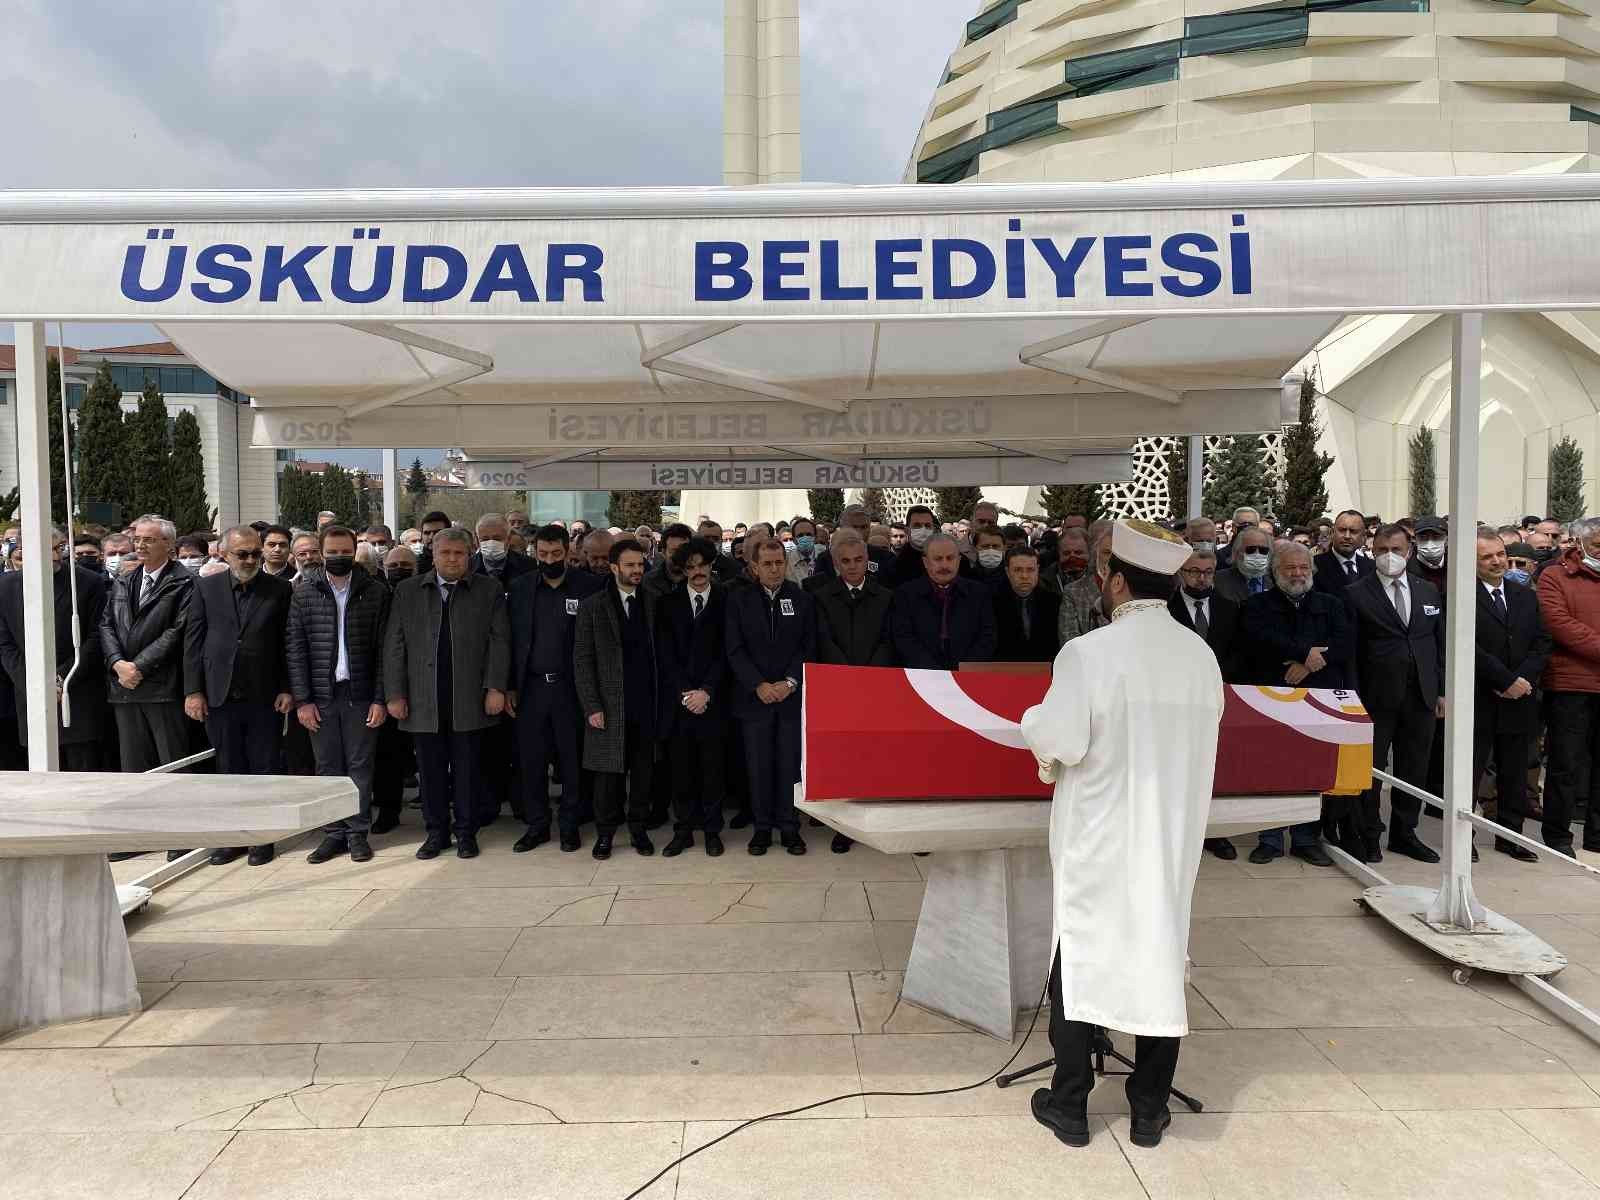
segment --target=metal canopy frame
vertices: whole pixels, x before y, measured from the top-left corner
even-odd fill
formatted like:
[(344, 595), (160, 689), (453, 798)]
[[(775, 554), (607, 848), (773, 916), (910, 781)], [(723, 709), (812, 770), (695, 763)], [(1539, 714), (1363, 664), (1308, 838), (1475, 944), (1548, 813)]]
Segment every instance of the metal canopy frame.
[[(1063, 308), (1062, 315), (1095, 321), (1091, 331), (1031, 343), (1018, 356), (1026, 364), (1172, 403), (1174, 391), (1047, 356), (1158, 316), (1237, 315), (1426, 311), (1452, 314), (1450, 589), (1459, 596), (1474, 588), (1482, 312), (1600, 308), (1600, 291), (1582, 290), (1573, 265), (1586, 263), (1593, 238), (1585, 221), (1600, 205), (1600, 178), (1575, 176), (1245, 183), (929, 187), (628, 190), (10, 194), (0, 197), (0, 240), (12, 225), (59, 224), (87, 227), (109, 223), (390, 220), (617, 219), (750, 221), (850, 217), (886, 219), (1028, 212), (1103, 224), (1110, 216), (1192, 210), (1283, 218), (1285, 231), (1312, 229), (1321, 209), (1341, 227), (1322, 233), (1351, 240), (1350, 275), (1335, 282), (1319, 278), (1297, 305), (1121, 301), (1106, 296)], [(1429, 921), (1475, 931), (1490, 917), (1473, 894), (1470, 852), (1474, 655), (1474, 606), (1450, 605), (1448, 611), (1445, 834), (1441, 885), (1430, 902)], [(34, 563), (48, 561), (50, 480), (45, 402), (45, 321), (150, 320), (153, 315), (128, 304), (115, 311), (44, 311), (46, 304), (16, 309), (8, 281), (0, 284), (0, 319), (15, 319), (21, 508), (26, 556)], [(692, 332), (643, 349), (639, 361), (651, 371), (703, 379), (710, 371), (673, 356), (752, 320), (784, 320), (775, 315), (748, 316), (729, 310), (726, 320), (688, 319)], [(58, 762), (51, 672), (32, 671), (26, 695), (30, 770), (54, 770)], [(28, 660), (53, 662), (54, 614), (48, 573), (31, 569), (24, 576)], [(462, 379), (492, 369), (494, 360), (388, 322), (356, 322), (365, 331), (456, 360)], [(1385, 282), (1432, 290), (1415, 303), (1387, 304), (1355, 286), (1360, 269)], [(813, 404), (765, 381), (717, 372), (716, 385), (782, 400)], [(1386, 248), (1404, 256), (1429, 252), (1434, 269), (1418, 280), (1383, 255)], [(1402, 239), (1381, 247), (1364, 243), (1357, 218), (1365, 214)], [(348, 317), (290, 313), (270, 321), (351, 324)], [(1039, 313), (985, 311), (934, 313), (944, 321)], [(404, 402), (405, 392), (361, 400), (364, 412)], [(1527, 231), (1520, 244), (1497, 245), (1495, 229)], [(83, 271), (82, 257), (56, 258), (58, 275)], [(589, 447), (547, 457), (541, 466), (598, 453)], [(405, 315), (404, 324), (452, 321), (450, 316)], [(446, 376), (432, 376), (424, 391), (452, 386)], [(995, 450), (1021, 451), (1015, 438), (1003, 438)], [(878, 320), (885, 314), (869, 310), (845, 319)], [(657, 313), (650, 320), (683, 323), (678, 314)], [(1552, 988), (1527, 982), (1545, 1003)], [(534, 319), (572, 320), (571, 314), (545, 313)], [(1407, 206), (1430, 206), (1410, 221)], [(1479, 206), (1463, 218), (1456, 205)], [(257, 313), (230, 319), (268, 321)], [(1588, 207), (1563, 213), (1566, 202)]]

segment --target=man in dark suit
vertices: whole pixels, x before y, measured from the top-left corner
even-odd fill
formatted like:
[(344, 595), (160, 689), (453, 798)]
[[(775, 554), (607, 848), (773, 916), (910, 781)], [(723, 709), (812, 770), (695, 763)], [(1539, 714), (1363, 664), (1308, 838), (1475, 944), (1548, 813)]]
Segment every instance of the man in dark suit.
[[(880, 576), (880, 572), (886, 570), (895, 560), (895, 553), (889, 548), (870, 545), (867, 541), (872, 523), (872, 516), (863, 505), (853, 504), (845, 507), (841, 512), (838, 531), (851, 530), (859, 536), (863, 544), (867, 546), (867, 574), (876, 577), (887, 589), (889, 585), (887, 576)], [(837, 571), (837, 565), (830, 555), (824, 554), (819, 556), (813, 577), (833, 578)]]
[(1253, 524), (1239, 531), (1234, 537), (1230, 564), (1224, 565), (1220, 552), (1214, 587), (1217, 594), (1241, 606), (1252, 596), (1271, 589), (1272, 584), (1269, 566), (1273, 539), (1264, 530)]
[[(1206, 542), (1204, 549), (1197, 549), (1180, 571), (1181, 586), (1168, 600), (1169, 610), (1177, 621), (1201, 636), (1213, 650), (1225, 681), (1234, 682), (1233, 647), (1241, 608), (1235, 602), (1217, 594), (1214, 587), (1217, 570), (1214, 543)], [(1236, 860), (1238, 851), (1228, 838), (1206, 838), (1203, 846), (1225, 861)], [(1191, 521), (1188, 528), (1190, 536), (1195, 533), (1195, 522)], [(1202, 525), (1198, 532), (1207, 532)]]
[(413, 735), (419, 769), (426, 837), (416, 857), (429, 860), (448, 847), (453, 832), (459, 858), (476, 858), (482, 731), (503, 714), (510, 671), (508, 623), (504, 593), (497, 580), (470, 572), (471, 537), (463, 530), (447, 527), (436, 531), (430, 544), (432, 569), (396, 587), (384, 636), (383, 681), (388, 713)]
[(659, 703), (654, 599), (640, 588), (644, 574), (644, 555), (637, 541), (624, 537), (613, 542), (607, 555), (613, 581), (580, 603), (575, 631), (574, 668), (578, 698), (586, 719), (582, 765), (595, 773), (594, 796), (597, 838), (591, 854), (598, 860), (609, 859), (616, 830), (624, 820), (624, 792), (631, 844), (639, 854), (649, 856), (656, 851), (647, 833)]
[(1323, 594), (1340, 596), (1345, 588), (1376, 572), (1372, 558), (1359, 552), (1365, 544), (1367, 536), (1365, 515), (1351, 508), (1338, 514), (1332, 526), (1328, 551), (1315, 557), (1314, 588)]
[[(1309, 548), (1291, 541), (1276, 542), (1271, 565), (1274, 587), (1249, 599), (1241, 610), (1235, 644), (1233, 681), (1267, 686), (1341, 689), (1351, 686), (1355, 648), (1353, 632), (1343, 602), (1314, 590), (1312, 556)], [(1323, 819), (1290, 826), (1290, 854), (1316, 866), (1332, 866), (1332, 860), (1320, 844), (1318, 831), (1360, 859), (1368, 857), (1364, 839), (1351, 831), (1357, 824), (1352, 818), (1352, 797), (1324, 796)], [(1285, 853), (1282, 829), (1262, 831), (1250, 859), (1259, 865)]]
[[(52, 530), (52, 551), (56, 649), (54, 671), (58, 693), (70, 674), (67, 692), (71, 710), (71, 725), (62, 725), (57, 707), (57, 733), (62, 771), (94, 771), (102, 769), (101, 744), (107, 731), (106, 689), (102, 647), (98, 633), (110, 585), (104, 571), (79, 566), (67, 556), (65, 536), (60, 530)], [(25, 704), (27, 667), (23, 648), (26, 644), (21, 572), (11, 571), (0, 576), (0, 665), (6, 677), (0, 684)], [(72, 606), (71, 586), (75, 580), (81, 636), (76, 668), (71, 622)], [(27, 746), (27, 722), (24, 715), (18, 722), (19, 748)]]
[(696, 537), (674, 545), (675, 567), (684, 583), (657, 601), (657, 658), (660, 674), (660, 737), (665, 740), (674, 812), (674, 834), (662, 855), (671, 858), (693, 846), (696, 829), (704, 833), (707, 856), (721, 856), (727, 732), (733, 694), (727, 667), (725, 643), (727, 590), (712, 580), (718, 552), (710, 542)]
[(1058, 650), (1057, 631), (1063, 597), (1040, 586), (1040, 567), (1037, 551), (1024, 543), (1007, 549), (1002, 560), (1002, 578), (994, 587), (993, 607), (996, 641), (993, 662), (1052, 662)]
[(987, 662), (993, 658), (996, 642), (993, 596), (985, 585), (959, 576), (961, 557), (955, 538), (937, 532), (923, 542), (921, 557), (926, 575), (897, 588), (890, 619), (892, 639), (899, 662), (909, 668), (954, 669), (962, 662)]
[(573, 673), (574, 638), (580, 604), (604, 585), (570, 558), (569, 532), (560, 525), (547, 524), (532, 536), (537, 572), (522, 575), (511, 587), (509, 600), (511, 673), (507, 712), (514, 719), (521, 770), (521, 815), (528, 828), (512, 848), (522, 854), (550, 841), (549, 767), (553, 757), (561, 786), (558, 816), (561, 850), (571, 853), (581, 848), (580, 749), (583, 723)]
[[(1505, 579), (1510, 560), (1500, 536), (1481, 532), (1477, 539), (1476, 684), (1474, 738), (1474, 797), (1491, 757), (1496, 765), (1496, 822), (1519, 833), (1524, 819), (1529, 753), (1540, 729), (1539, 688), (1553, 641), (1544, 626), (1537, 595), (1529, 586)], [(1538, 862), (1538, 854), (1509, 840), (1496, 838), (1495, 849), (1523, 862)]]
[(170, 521), (152, 514), (135, 521), (134, 547), (141, 564), (115, 581), (106, 603), (99, 631), (109, 679), (108, 697), (116, 717), (123, 772), (144, 772), (189, 754), (189, 729), (182, 710), (184, 609), (195, 577), (172, 558), (177, 535)]
[[(1374, 763), (1381, 766), (1393, 751), (1393, 774), (1417, 787), (1424, 786), (1435, 726), (1443, 713), (1443, 672), (1445, 632), (1442, 597), (1430, 584), (1406, 571), (1412, 540), (1400, 524), (1382, 526), (1371, 542), (1377, 572), (1351, 586), (1342, 594), (1357, 637), (1356, 686), (1374, 725)], [(1388, 849), (1428, 863), (1440, 861), (1437, 853), (1420, 841), (1415, 833), (1421, 802), (1397, 789), (1392, 789)], [(1379, 810), (1381, 789), (1376, 780), (1360, 800), (1361, 832), (1373, 862), (1381, 829)]]
[[(223, 533), (222, 547), (229, 570), (198, 579), (191, 590), (185, 619), (184, 708), (190, 718), (204, 723), (222, 773), (233, 775), (270, 775), (282, 772), (279, 742), (282, 718), (293, 705), (287, 670), (285, 635), (292, 587), (286, 580), (263, 573), (261, 537), (248, 526), (236, 526)], [(249, 866), (271, 862), (275, 850), (271, 842), (249, 848)], [(225, 865), (246, 851), (244, 847), (218, 847), (210, 856), (212, 865)]]
[[(481, 733), (480, 792), (474, 803), (479, 828), (493, 824), (507, 802), (515, 810), (518, 800), (513, 782), (516, 772), (516, 744), (512, 723), (503, 717), (488, 724)], [(533, 562), (526, 554), (510, 552), (511, 527), (504, 514), (490, 513), (479, 517), (474, 525), (479, 548), (471, 557), (471, 569), (474, 574), (488, 575), (498, 580), (508, 601), (512, 585), (519, 579), (537, 573)]]
[(787, 560), (781, 541), (768, 537), (758, 539), (752, 552), (757, 581), (729, 595), (726, 637), (727, 658), (735, 681), (734, 715), (744, 743), (755, 829), (747, 850), (753, 855), (764, 855), (770, 847), (775, 827), (786, 850), (795, 856), (806, 852), (793, 803), (793, 786), (800, 774), (801, 697), (804, 663), (815, 659), (816, 617), (813, 598), (786, 578)]
[[(889, 630), (889, 617), (894, 595), (869, 573), (869, 547), (855, 528), (842, 528), (834, 533), (826, 555), (834, 569), (828, 576), (816, 575), (806, 583), (818, 583), (814, 589), (808, 588), (815, 602), (817, 631), (816, 662), (858, 666), (893, 666), (895, 662)], [(834, 853), (846, 853), (854, 843), (847, 835), (835, 832), (830, 846)]]

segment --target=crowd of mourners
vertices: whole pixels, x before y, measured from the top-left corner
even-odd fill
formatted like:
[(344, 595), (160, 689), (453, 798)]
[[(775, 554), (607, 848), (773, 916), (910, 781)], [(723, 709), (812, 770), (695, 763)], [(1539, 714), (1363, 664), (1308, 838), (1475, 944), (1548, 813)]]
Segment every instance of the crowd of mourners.
[[(483, 515), (469, 529), (437, 510), (396, 536), (386, 525), (352, 530), (324, 512), (313, 532), (265, 522), (179, 536), (169, 519), (150, 513), (120, 531), (53, 532), (58, 693), (71, 717), (58, 728), (63, 769), (143, 772), (214, 750), (185, 770), (349, 777), (359, 793), (359, 810), (327, 827), (309, 862), (371, 859), (370, 837), (401, 826), (415, 785), (421, 857), (478, 855), (478, 831), (509, 815), (526, 827), (513, 849), (579, 851), (590, 824), (594, 858), (609, 858), (621, 830), (636, 853), (655, 854), (651, 833), (671, 823), (663, 855), (724, 853), (724, 830), (750, 828), (747, 853), (807, 852), (792, 794), (800, 773), (804, 663), (955, 669), (968, 662), (1050, 663), (1064, 644), (1105, 624), (1099, 586), (1111, 554), (1110, 521), (1005, 521), (995, 504), (980, 501), (967, 519), (942, 523), (923, 505), (890, 523), (854, 504), (832, 525), (807, 518), (726, 529), (713, 519), (626, 530), (559, 521), (533, 526), (523, 512)], [(1428, 793), (1442, 796), (1447, 522), (1429, 515), (1389, 522), (1351, 510), (1300, 528), (1281, 528), (1267, 514), (1243, 507), (1229, 517), (1176, 523), (1192, 550), (1168, 609), (1213, 649), (1227, 683), (1354, 691), (1374, 721), (1374, 762)], [(1515, 525), (1479, 528), (1475, 545), (1475, 795), (1504, 828), (1538, 820), (1545, 844), (1572, 853), (1574, 821), (1583, 821), (1582, 849), (1600, 852), (1600, 770), (1590, 769), (1600, 725), (1600, 518), (1564, 524), (1530, 515)], [(1369, 863), (1388, 851), (1433, 863), (1439, 856), (1418, 831), (1427, 804), (1396, 788), (1384, 823), (1378, 784), (1359, 796), (1325, 796), (1321, 820), (1262, 834), (1249, 859), (1260, 864), (1287, 853), (1326, 867), (1328, 842)], [(0, 547), (0, 769), (26, 764), (23, 555), (13, 526)], [(212, 863), (272, 861), (273, 846), (215, 848)], [(1494, 848), (1524, 862), (1536, 854), (1499, 837)], [(75, 650), (69, 621), (75, 603), (84, 636)], [(1206, 844), (1225, 860), (1238, 854), (1224, 838)]]

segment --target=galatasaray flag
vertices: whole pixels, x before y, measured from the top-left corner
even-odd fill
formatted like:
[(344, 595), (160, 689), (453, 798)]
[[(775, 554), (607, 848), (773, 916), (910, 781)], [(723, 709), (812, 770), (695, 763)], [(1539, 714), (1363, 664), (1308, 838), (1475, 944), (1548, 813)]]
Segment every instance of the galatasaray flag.
[[(1024, 711), (1042, 699), (1050, 684), (1049, 674), (806, 665), (804, 694), (803, 789), (807, 800), (1046, 798), (1053, 789), (1038, 780), (1036, 761), (1021, 737), (1019, 722)], [(1229, 685), (1220, 735), (1214, 792), (1219, 795), (1356, 793), (1370, 783), (1372, 725), (1355, 692)]]

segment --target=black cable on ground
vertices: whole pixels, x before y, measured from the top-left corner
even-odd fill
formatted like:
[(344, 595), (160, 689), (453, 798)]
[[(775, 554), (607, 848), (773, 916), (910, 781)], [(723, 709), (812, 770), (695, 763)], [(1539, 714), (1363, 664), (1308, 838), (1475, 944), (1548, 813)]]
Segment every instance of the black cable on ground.
[(980, 1088), (994, 1081), (1012, 1065), (1026, 1046), (1036, 1026), (1039, 1013), (1044, 1007), (1048, 991), (1048, 978), (1027, 1030), (1009, 1058), (990, 1075), (979, 1081), (958, 1087), (918, 1091), (862, 1091), (836, 1096), (796, 1108), (767, 1114), (745, 1121), (708, 1142), (684, 1154), (661, 1169), (656, 1175), (627, 1196), (624, 1200), (635, 1200), (669, 1172), (700, 1153), (757, 1124), (767, 1121), (796, 1115), (849, 1099), (880, 1097), (925, 1097), (957, 1094)]

